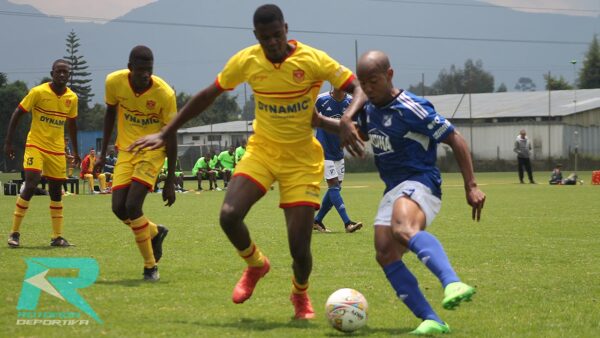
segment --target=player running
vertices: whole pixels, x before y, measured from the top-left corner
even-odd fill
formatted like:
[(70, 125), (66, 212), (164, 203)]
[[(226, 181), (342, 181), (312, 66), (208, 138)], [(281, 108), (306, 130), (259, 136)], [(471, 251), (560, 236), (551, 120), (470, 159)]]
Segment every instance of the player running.
[(142, 207), (147, 193), (152, 190), (165, 158), (165, 152), (168, 159), (168, 172), (162, 192), (163, 200), (167, 202), (166, 206), (172, 205), (175, 201), (174, 183), (177, 146), (174, 135), (167, 139), (164, 146), (148, 151), (133, 152), (126, 149), (138, 138), (156, 132), (174, 117), (177, 111), (175, 94), (172, 88), (162, 79), (152, 74), (153, 70), (153, 53), (147, 46), (136, 46), (130, 51), (128, 69), (120, 70), (109, 74), (106, 79), (105, 101), (107, 106), (104, 124), (102, 147), (102, 152), (96, 161), (95, 170), (99, 171), (104, 167), (107, 149), (116, 118), (118, 126), (116, 143), (119, 153), (114, 172), (112, 191), (112, 212), (132, 230), (139, 250), (144, 260), (143, 278), (148, 281), (158, 281), (160, 277), (157, 264), (162, 256), (162, 243), (168, 232), (166, 227), (153, 223), (143, 214)]
[[(345, 175), (345, 171), (344, 152), (337, 134), (330, 133), (320, 128), (316, 128), (316, 137), (323, 148), (325, 160), (324, 163), (324, 176), (328, 185), (328, 189), (322, 200), (321, 207), (314, 220), (313, 229), (322, 232), (331, 232), (322, 222), (327, 213), (334, 207), (335, 207), (344, 224), (346, 232), (351, 233), (359, 230), (362, 226), (362, 222), (354, 222), (349, 219), (341, 193), (341, 185)], [(340, 119), (344, 111), (351, 104), (352, 96), (334, 87), (330, 92), (320, 94), (317, 99), (315, 106), (318, 113), (324, 116), (331, 118)]]
[[(468, 203), (472, 208), (472, 218), (479, 220), (486, 196), (477, 186), (475, 179), (469, 150), (463, 138), (449, 121), (437, 113), (430, 102), (411, 93), (394, 87), (392, 83), (393, 73), (388, 57), (381, 51), (371, 51), (362, 55), (357, 66), (357, 74), (362, 88), (369, 99), (359, 119), (362, 131), (371, 141), (377, 167), (386, 187), (375, 221), (375, 236), (376, 258), (398, 296), (413, 313), (423, 321), (411, 334), (432, 334), (449, 332), (450, 328), (434, 311), (419, 289), (418, 281), (401, 259), (408, 250), (415, 253), (419, 259), (441, 281), (445, 297), (442, 302), (444, 309), (454, 309), (462, 301), (469, 301), (475, 292), (474, 288), (461, 282), (451, 265), (441, 244), (434, 236), (425, 230), (432, 222), (441, 207), (441, 175), (435, 164), (437, 143), (442, 142), (448, 144), (452, 149), (462, 173)], [(358, 143), (351, 118), (355, 115), (350, 112), (341, 118), (343, 141)]]
[(274, 181), (279, 181), (280, 207), (284, 210), (287, 226), (288, 240), (293, 263), (292, 291), (290, 299), (294, 306), (296, 319), (309, 319), (315, 316), (307, 291), (312, 264), (312, 257), (310, 248), (314, 210), (319, 208), (319, 183), (323, 176), (323, 150), (313, 135), (312, 127), (326, 127), (335, 123), (314, 113), (314, 103), (323, 81), (328, 81), (335, 87), (353, 93), (354, 99), (348, 110), (359, 108), (365, 102), (365, 98), (352, 72), (321, 51), (294, 40), (287, 41), (288, 27), (279, 8), (274, 5), (262, 5), (255, 11), (253, 20), (255, 36), (259, 44), (243, 49), (233, 56), (218, 75), (216, 81), (195, 95), (183, 108), (174, 120), (159, 133), (138, 140), (132, 147), (150, 148), (161, 147), (167, 137), (171, 137), (186, 121), (202, 112), (225, 90), (231, 90), (243, 82), (248, 82), (252, 88), (256, 102), (256, 118), (253, 123), (254, 135), (250, 138), (242, 161), (237, 165), (234, 176), (228, 187), (221, 210), (220, 223), (222, 228), (248, 266), (233, 291), (232, 300), (236, 303), (242, 303), (250, 298), (259, 279), (269, 272), (270, 262), (251, 238), (248, 229), (243, 221), (252, 206), (263, 196)]
[(7, 243), (12, 248), (20, 246), (20, 227), (29, 206), (30, 201), (43, 175), (49, 181), (50, 209), (52, 232), (50, 245), (57, 247), (66, 247), (70, 246), (69, 242), (62, 236), (64, 219), (63, 218), (62, 187), (63, 183), (66, 179), (66, 159), (64, 137), (64, 124), (68, 126), (69, 135), (73, 148), (73, 165), (78, 165), (80, 160), (77, 150), (77, 133), (76, 118), (78, 114), (78, 96), (66, 85), (70, 75), (70, 65), (68, 61), (60, 59), (53, 63), (51, 73), (52, 81), (32, 88), (13, 113), (10, 120), (4, 144), (4, 151), (8, 158), (15, 159), (15, 153), (13, 146), (14, 133), (21, 117), (27, 113), (31, 113), (31, 126), (27, 137), (23, 162), (25, 177), (24, 187), (17, 199), (13, 217), (11, 232)]

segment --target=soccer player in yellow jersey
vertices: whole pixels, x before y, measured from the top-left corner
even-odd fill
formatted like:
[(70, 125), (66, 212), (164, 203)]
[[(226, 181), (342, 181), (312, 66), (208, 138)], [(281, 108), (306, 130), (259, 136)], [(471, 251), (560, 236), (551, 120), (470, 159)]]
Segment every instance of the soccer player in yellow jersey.
[(132, 148), (154, 148), (162, 146), (165, 140), (172, 136), (186, 121), (202, 112), (225, 90), (231, 90), (243, 82), (248, 82), (252, 88), (256, 102), (256, 118), (253, 125), (255, 133), (249, 140), (243, 161), (239, 162), (225, 196), (220, 215), (220, 224), (228, 238), (248, 265), (233, 291), (232, 301), (241, 304), (251, 296), (257, 283), (270, 269), (270, 262), (250, 237), (248, 229), (243, 221), (250, 208), (263, 196), (274, 181), (279, 181), (280, 206), (284, 211), (293, 266), (291, 302), (294, 306), (296, 319), (314, 319), (314, 311), (307, 293), (312, 263), (310, 247), (314, 210), (319, 208), (319, 185), (323, 175), (323, 152), (319, 143), (313, 136), (312, 128), (316, 126), (330, 130), (335, 122), (315, 113), (313, 107), (323, 81), (328, 81), (336, 88), (340, 88), (353, 94), (354, 100), (348, 109), (357, 110), (365, 102), (365, 98), (352, 72), (321, 51), (294, 40), (287, 41), (288, 27), (279, 8), (274, 5), (262, 5), (255, 11), (253, 20), (255, 36), (259, 44), (241, 50), (228, 61), (214, 83), (198, 93), (185, 105), (176, 118), (158, 133), (138, 140)]
[(96, 160), (95, 171), (103, 170), (108, 146), (116, 118), (118, 127), (116, 143), (119, 153), (114, 170), (112, 190), (112, 212), (132, 230), (137, 244), (144, 261), (143, 280), (152, 281), (159, 281), (158, 263), (162, 255), (162, 243), (168, 232), (168, 228), (151, 222), (142, 212), (143, 203), (147, 193), (152, 190), (165, 158), (165, 153), (169, 160), (168, 172), (162, 195), (168, 207), (175, 202), (174, 180), (177, 146), (175, 137), (168, 138), (166, 148), (162, 147), (148, 151), (133, 152), (126, 150), (137, 138), (157, 132), (177, 114), (175, 91), (163, 80), (153, 74), (153, 53), (147, 46), (136, 46), (130, 51), (128, 69), (120, 70), (109, 74), (106, 79), (105, 101), (107, 106), (104, 125), (101, 155)]
[(31, 127), (27, 137), (23, 163), (25, 174), (25, 187), (17, 198), (8, 245), (17, 248), (20, 244), (20, 227), (29, 206), (30, 201), (38, 184), (43, 176), (48, 180), (49, 184), (51, 224), (52, 224), (51, 246), (64, 247), (70, 246), (69, 242), (62, 236), (63, 223), (62, 185), (66, 178), (66, 164), (64, 136), (64, 124), (68, 126), (69, 135), (74, 149), (73, 160), (77, 165), (80, 161), (77, 151), (77, 128), (76, 123), (78, 100), (77, 95), (66, 86), (68, 80), (70, 76), (70, 65), (68, 61), (60, 59), (53, 63), (51, 73), (52, 81), (32, 88), (13, 113), (9, 125), (4, 145), (4, 151), (9, 158), (14, 159), (15, 153), (12, 145), (14, 132), (21, 117), (27, 113), (31, 113), (32, 117)]

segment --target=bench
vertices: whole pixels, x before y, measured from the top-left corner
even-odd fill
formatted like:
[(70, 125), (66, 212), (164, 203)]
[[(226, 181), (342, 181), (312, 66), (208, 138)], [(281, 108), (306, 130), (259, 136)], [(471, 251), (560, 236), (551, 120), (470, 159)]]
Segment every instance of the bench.
[[(70, 192), (73, 193), (79, 194), (79, 179), (73, 177), (71, 178), (67, 178), (65, 181), (66, 184), (70, 185)], [(12, 180), (12, 182), (17, 184), (17, 191), (20, 191), (21, 187), (24, 182), (24, 180), (20, 179), (14, 179), (16, 180)], [(42, 188), (42, 189), (46, 190), (46, 186), (47, 180), (46, 181), (45, 179), (40, 181)]]

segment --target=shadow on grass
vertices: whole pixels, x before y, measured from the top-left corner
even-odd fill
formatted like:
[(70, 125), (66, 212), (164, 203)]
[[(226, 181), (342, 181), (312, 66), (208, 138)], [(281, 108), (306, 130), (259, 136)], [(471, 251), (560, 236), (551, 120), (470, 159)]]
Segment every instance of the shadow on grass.
[(96, 281), (95, 284), (111, 286), (115, 285), (119, 286), (132, 287), (136, 287), (142, 285), (148, 284), (149, 285), (154, 284), (158, 284), (162, 285), (170, 283), (168, 282), (161, 281), (157, 282), (151, 282), (145, 281), (141, 279), (125, 279), (121, 280), (104, 280)]
[(377, 334), (384, 334), (390, 336), (402, 335), (407, 333), (413, 330), (413, 328), (379, 328), (366, 326), (366, 327), (360, 329), (354, 332), (341, 332), (334, 329), (330, 332), (323, 334), (328, 337), (346, 337), (351, 336), (356, 337), (367, 336)]
[(194, 325), (228, 329), (237, 329), (243, 331), (267, 331), (282, 328), (297, 328), (302, 330), (305, 329), (316, 328), (317, 325), (309, 321), (300, 321), (292, 319), (288, 322), (267, 321), (263, 319), (259, 319), (241, 318), (241, 319), (229, 322), (213, 323), (194, 321), (175, 321), (175, 323), (180, 324)]
[(17, 250), (28, 251), (33, 250), (40, 251), (55, 250), (66, 249), (66, 247), (53, 247), (49, 245), (40, 245), (38, 246), (27, 246), (11, 247), (7, 247), (4, 249), (13, 250)]

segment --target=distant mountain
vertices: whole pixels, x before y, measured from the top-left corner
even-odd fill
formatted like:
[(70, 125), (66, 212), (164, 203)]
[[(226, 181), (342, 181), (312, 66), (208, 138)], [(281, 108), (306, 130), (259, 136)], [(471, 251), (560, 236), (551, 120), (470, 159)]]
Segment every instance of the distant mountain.
[[(462, 67), (466, 59), (482, 60), (485, 68), (495, 76), (496, 87), (503, 81), (510, 91), (521, 76), (532, 78), (540, 91), (544, 87), (543, 75), (549, 71), (572, 81), (573, 69), (569, 61), (573, 59), (582, 60), (588, 44), (599, 26), (599, 18), (517, 12), (506, 8), (457, 7), (404, 3), (389, 1), (349, 0), (342, 1), (310, 0), (298, 1), (274, 1), (282, 7), (290, 29), (289, 36), (322, 49), (352, 69), (355, 64), (355, 39), (360, 53), (369, 49), (381, 49), (389, 54), (396, 72), (395, 85), (403, 87), (420, 82), (422, 72), (429, 86), (441, 70), (453, 64)], [(10, 80), (23, 79), (32, 86), (49, 73), (51, 62), (65, 54), (65, 37), (73, 28), (81, 40), (80, 52), (90, 64), (96, 101), (103, 102), (103, 79), (110, 71), (126, 67), (128, 54), (133, 45), (146, 44), (155, 51), (155, 73), (170, 82), (177, 90), (192, 93), (210, 83), (230, 56), (242, 47), (255, 43), (251, 28), (253, 11), (264, 1), (235, 1), (162, 0), (134, 10), (115, 21), (106, 24), (67, 22), (63, 20), (10, 15), (5, 12), (40, 13), (31, 7), (12, 4), (4, 0), (0, 1), (0, 39), (3, 47), (0, 56), (0, 72), (7, 72)], [(488, 39), (585, 42), (585, 44), (550, 44), (486, 41), (441, 40), (433, 37), (461, 37), (475, 39)], [(332, 31), (349, 35), (336, 35)]]

